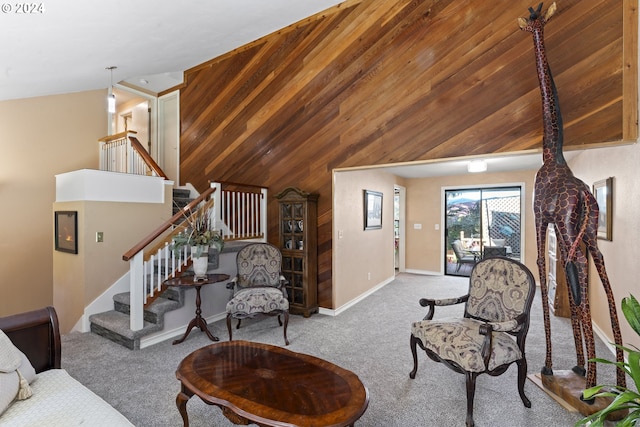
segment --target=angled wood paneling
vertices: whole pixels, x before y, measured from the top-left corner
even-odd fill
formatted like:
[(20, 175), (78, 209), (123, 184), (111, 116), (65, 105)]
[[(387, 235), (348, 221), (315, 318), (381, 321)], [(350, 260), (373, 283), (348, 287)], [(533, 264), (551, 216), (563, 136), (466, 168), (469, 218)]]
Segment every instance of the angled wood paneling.
[[(332, 169), (342, 167), (372, 165), (540, 148), (542, 131), (540, 98), (531, 35), (518, 29), (517, 18), (526, 15), (532, 0), (454, 1), (363, 0), (347, 2), (186, 72), (181, 95), (181, 178), (202, 190), (210, 179), (268, 186), (272, 195), (291, 185), (318, 194), (318, 266), (320, 306), (331, 308)], [(623, 14), (624, 8), (632, 9), (630, 0), (561, 0), (556, 14), (545, 28), (548, 57), (558, 89), (565, 126), (565, 145), (577, 147), (635, 138), (637, 133), (637, 48), (629, 48), (623, 37), (623, 20), (629, 32), (637, 31), (636, 20)], [(275, 200), (270, 200), (269, 237), (277, 238), (277, 212)], [(623, 93), (623, 87), (632, 89), (633, 93)]]

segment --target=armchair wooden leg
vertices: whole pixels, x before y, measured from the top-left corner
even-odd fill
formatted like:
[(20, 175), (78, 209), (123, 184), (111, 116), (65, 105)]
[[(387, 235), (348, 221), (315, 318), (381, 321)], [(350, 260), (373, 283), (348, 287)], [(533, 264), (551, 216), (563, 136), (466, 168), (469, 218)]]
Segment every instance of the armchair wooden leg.
[(526, 381), (527, 369), (527, 362), (524, 358), (517, 361), (518, 371), (518, 390), (521, 398), (525, 407), (531, 408), (531, 402), (527, 397), (524, 392), (524, 385)]
[(277, 317), (279, 324), (279, 326), (283, 326), (282, 319), (281, 321), (281, 316), (279, 313)]
[(467, 397), (467, 406), (466, 427), (474, 427), (473, 415), (473, 411), (475, 391), (475, 384), (477, 375), (472, 372), (465, 372), (466, 379)]
[(229, 341), (232, 341), (232, 335), (231, 318), (231, 314), (227, 314), (227, 316), (226, 320), (229, 337)]
[(412, 334), (410, 338), (410, 345), (413, 358), (414, 366), (412, 371), (411, 371), (409, 375), (411, 379), (415, 379), (418, 367), (417, 350), (416, 346), (417, 344), (418, 339)]
[[(287, 336), (287, 329), (289, 317), (289, 313), (290, 312), (286, 311), (282, 314), (284, 314), (284, 335), (285, 345), (289, 346), (289, 342)], [(280, 319), (280, 316), (278, 316), (278, 319)]]
[(239, 329), (241, 324), (241, 319), (238, 319), (237, 326), (236, 324), (236, 329)]

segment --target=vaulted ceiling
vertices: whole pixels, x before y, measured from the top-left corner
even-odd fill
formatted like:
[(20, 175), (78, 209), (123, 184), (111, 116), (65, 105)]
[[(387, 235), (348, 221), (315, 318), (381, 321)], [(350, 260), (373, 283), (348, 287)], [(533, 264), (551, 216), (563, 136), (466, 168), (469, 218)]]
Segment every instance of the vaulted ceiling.
[(98, 1), (68, 0), (57, 0), (46, 2), (4, 2), (0, 10), (2, 50), (0, 57), (0, 100), (23, 98), (106, 88), (110, 83), (110, 74), (104, 67), (117, 66), (113, 74), (115, 82), (124, 81), (152, 92), (158, 92), (182, 82), (182, 72), (194, 66), (337, 4), (341, 0), (316, 0), (310, 1), (288, 0), (191, 0), (184, 2), (174, 0)]

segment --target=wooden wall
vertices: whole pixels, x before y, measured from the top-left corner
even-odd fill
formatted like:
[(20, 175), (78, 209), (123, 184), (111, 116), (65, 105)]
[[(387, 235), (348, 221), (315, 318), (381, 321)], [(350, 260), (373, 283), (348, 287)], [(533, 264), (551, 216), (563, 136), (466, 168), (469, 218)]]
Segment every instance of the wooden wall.
[[(204, 190), (209, 179), (268, 186), (272, 196), (291, 185), (320, 194), (318, 237), (319, 300), (322, 307), (332, 308), (331, 291), (332, 170), (338, 168), (525, 150), (540, 149), (542, 131), (540, 97), (534, 61), (532, 36), (518, 28), (517, 17), (526, 16), (533, 0), (458, 1), (454, 0), (351, 0), (187, 71), (181, 93), (181, 134), (180, 163), (182, 180)], [(546, 48), (559, 93), (565, 125), (565, 146), (579, 147), (637, 138), (637, 45), (636, 3), (630, 0), (559, 0), (557, 13), (546, 26)], [(269, 241), (277, 240), (277, 212), (273, 198), (269, 210)]]

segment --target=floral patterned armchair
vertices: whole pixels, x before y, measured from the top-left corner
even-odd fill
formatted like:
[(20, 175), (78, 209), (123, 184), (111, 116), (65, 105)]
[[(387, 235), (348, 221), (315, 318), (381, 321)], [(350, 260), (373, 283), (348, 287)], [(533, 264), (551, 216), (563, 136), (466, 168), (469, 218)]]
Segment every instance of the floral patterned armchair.
[[(523, 391), (527, 373), (527, 364), (525, 354), (525, 340), (529, 327), (530, 311), (535, 291), (535, 280), (529, 269), (518, 261), (503, 257), (482, 259), (475, 265), (470, 276), (468, 294), (458, 298), (442, 299), (421, 299), (419, 305), (430, 308), (425, 318), (412, 324), (410, 343), (414, 365), (409, 377), (414, 379), (418, 368), (417, 346), (423, 349), (432, 360), (442, 363), (454, 371), (466, 375), (467, 407), (466, 426), (473, 426), (473, 406), (476, 379), (482, 372), (494, 376), (503, 374), (514, 361), (518, 367), (518, 390), (525, 407), (532, 407)], [(433, 320), (435, 306), (452, 305), (465, 302), (464, 317)]]
[(284, 333), (285, 345), (289, 344), (287, 337), (287, 328), (289, 316), (289, 303), (284, 285), (287, 281), (281, 274), (281, 268), (282, 256), (278, 248), (268, 243), (254, 243), (246, 246), (239, 251), (236, 258), (237, 268), (237, 276), (226, 286), (231, 292), (230, 299), (226, 306), (227, 317), (226, 319), (230, 342), (232, 338), (231, 318), (239, 319), (236, 328), (240, 327), (241, 319), (252, 318), (257, 314), (278, 315), (279, 326), (283, 326), (281, 314), (284, 318)]

